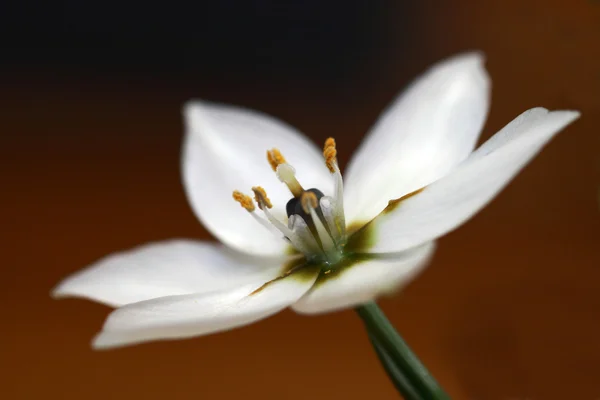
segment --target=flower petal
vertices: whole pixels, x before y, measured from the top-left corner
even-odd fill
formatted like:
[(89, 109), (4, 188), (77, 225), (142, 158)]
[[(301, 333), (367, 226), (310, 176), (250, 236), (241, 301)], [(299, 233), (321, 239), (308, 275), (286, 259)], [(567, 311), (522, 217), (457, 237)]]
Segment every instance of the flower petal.
[(308, 314), (323, 313), (356, 306), (372, 300), (381, 295), (396, 291), (414, 277), (430, 260), (435, 248), (434, 242), (430, 242), (419, 247), (383, 258), (366, 259), (342, 270), (336, 275), (318, 281), (308, 293), (292, 306), (296, 312)]
[(281, 254), (288, 246), (284, 239), (274, 237), (273, 233), (261, 226), (238, 204), (233, 201), (232, 193), (235, 189), (249, 194), (252, 186), (264, 187), (274, 206), (273, 212), (278, 218), (286, 219), (285, 206), (292, 197), (285, 185), (279, 181), (266, 159), (266, 151), (274, 147), (279, 149), (290, 164), (295, 167), (299, 181), (308, 188), (317, 187), (323, 191), (331, 193), (333, 183), (318, 148), (293, 128), (269, 116), (250, 110), (201, 102), (192, 102), (187, 104), (184, 111), (186, 122), (186, 135), (183, 151), (183, 178), (188, 198), (197, 216), (207, 228), (219, 239), (230, 246), (249, 253), (265, 255)]
[(93, 346), (98, 349), (117, 347), (155, 340), (188, 338), (230, 329), (236, 327), (243, 326), (267, 317), (280, 311), (297, 301), (314, 284), (319, 272), (315, 267), (304, 269), (280, 279), (274, 280), (266, 284), (260, 281), (219, 292), (200, 294), (165, 297), (127, 305), (112, 312), (104, 325), (103, 329), (95, 338)]
[(483, 56), (478, 53), (466, 53), (447, 59), (434, 66), (421, 76), (389, 106), (376, 123), (349, 164), (345, 176), (345, 210), (349, 221), (368, 221), (384, 209), (389, 199), (397, 198), (429, 184), (443, 176), (468, 156), (474, 147), (488, 113), (490, 93), (490, 80), (483, 65)]
[(53, 297), (83, 297), (112, 306), (117, 306), (165, 296), (217, 291), (254, 281), (269, 281), (282, 273), (285, 260), (281, 257), (260, 257), (239, 253), (220, 245), (212, 243), (187, 240), (171, 240), (163, 242), (152, 243), (110, 255), (75, 273), (61, 282), (53, 291)]
[(434, 239), (458, 227), (491, 201), (510, 181), (543, 147), (552, 137), (566, 126), (578, 118), (579, 113), (574, 111), (558, 111), (550, 112), (543, 108), (536, 108), (525, 112), (510, 123), (477, 150), (463, 163), (447, 176), (426, 187), (421, 191), (397, 202), (391, 202), (387, 209), (359, 231), (351, 242), (358, 243), (356, 251), (366, 251), (376, 253), (397, 252)]

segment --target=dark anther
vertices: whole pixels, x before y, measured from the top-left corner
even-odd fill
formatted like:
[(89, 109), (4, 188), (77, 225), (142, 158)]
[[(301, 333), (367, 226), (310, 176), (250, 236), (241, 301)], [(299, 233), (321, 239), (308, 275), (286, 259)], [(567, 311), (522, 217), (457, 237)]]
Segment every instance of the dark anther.
[[(305, 213), (302, 207), (301, 201), (301, 197), (295, 197), (288, 201), (286, 208), (287, 216), (296, 215), (301, 216), (308, 223), (309, 220), (311, 220), (310, 215)], [(312, 188), (305, 191), (313, 193), (316, 196), (318, 201), (325, 195), (317, 189)], [(317, 207), (317, 214), (321, 213), (319, 207)]]

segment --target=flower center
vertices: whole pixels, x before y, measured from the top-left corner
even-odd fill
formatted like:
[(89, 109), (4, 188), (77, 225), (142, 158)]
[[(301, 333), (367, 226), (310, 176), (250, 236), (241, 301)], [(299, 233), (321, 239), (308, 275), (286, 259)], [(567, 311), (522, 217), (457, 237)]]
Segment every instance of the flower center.
[(296, 178), (295, 170), (285, 159), (278, 149), (267, 150), (267, 159), (280, 181), (286, 185), (294, 197), (286, 204), (287, 225), (275, 217), (269, 210), (273, 206), (264, 189), (258, 186), (252, 188), (254, 195), (254, 200), (265, 217), (258, 215), (252, 198), (238, 191), (233, 191), (233, 198), (238, 202), (262, 225), (278, 234), (282, 234), (285, 239), (290, 242), (295, 249), (304, 254), (309, 261), (333, 264), (337, 263), (342, 259), (344, 246), (347, 240), (345, 220), (343, 206), (343, 182), (336, 158), (337, 154), (334, 138), (329, 138), (325, 143), (323, 153), (326, 164), (333, 176), (335, 184), (334, 193), (330, 196), (326, 196), (319, 190), (315, 188), (305, 190)]

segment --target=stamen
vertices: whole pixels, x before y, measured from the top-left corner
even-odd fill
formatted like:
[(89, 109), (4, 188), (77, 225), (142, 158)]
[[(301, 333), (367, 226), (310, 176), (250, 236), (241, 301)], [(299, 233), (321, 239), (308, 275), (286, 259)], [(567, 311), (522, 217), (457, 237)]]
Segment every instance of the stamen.
[(264, 207), (268, 208), (272, 208), (272, 204), (270, 200), (267, 196), (266, 192), (263, 188), (259, 186), (252, 187), (252, 189), (255, 195), (255, 200), (258, 204), (259, 208), (264, 211)]
[(343, 179), (338, 167), (335, 163), (335, 171), (334, 175), (335, 179), (334, 188), (334, 194), (333, 199), (335, 203), (334, 212), (336, 223), (340, 230), (342, 236), (345, 237), (346, 233), (345, 217), (343, 199)]
[(264, 213), (268, 220), (285, 236), (289, 238), (291, 234), (291, 230), (269, 212), (268, 209), (273, 207), (266, 194), (265, 190), (261, 187), (252, 187), (252, 189), (255, 195), (255, 199), (258, 203), (259, 207)]
[(302, 195), (300, 200), (302, 208), (306, 214), (309, 214), (311, 209), (313, 209), (317, 207), (318, 201), (316, 195), (312, 192), (305, 191)]
[[(331, 236), (324, 225), (316, 211), (318, 203), (317, 196), (312, 192), (304, 192), (300, 200), (302, 208), (305, 213), (310, 215), (314, 231), (313, 232), (317, 237), (320, 244), (324, 252), (329, 255), (336, 246)], [(309, 232), (311, 230), (306, 228), (305, 232)], [(300, 216), (297, 220), (303, 220)]]
[[(262, 192), (260, 187), (253, 188), (259, 202), (259, 206), (265, 215), (267, 219), (283, 236), (287, 238), (296, 249), (308, 255), (312, 254), (316, 254), (315, 251), (321, 253), (321, 250), (310, 243), (307, 238), (299, 235), (291, 228), (287, 226), (270, 213), (267, 206), (264, 202), (266, 195), (264, 195), (264, 188)], [(252, 213), (253, 217), (256, 213)], [(264, 205), (261, 207), (261, 202)]]
[(317, 233), (322, 245), (324, 251), (328, 256), (329, 261), (338, 261), (333, 259), (339, 254), (335, 251), (336, 247), (335, 244), (316, 212), (314, 207), (311, 206), (309, 211), (313, 222), (315, 226)]
[(338, 225), (337, 219), (334, 213), (334, 208), (333, 206), (334, 202), (332, 198), (327, 196), (323, 196), (320, 201), (320, 206), (323, 216), (331, 234), (336, 244), (340, 244), (342, 241), (344, 229)]
[(298, 250), (307, 255), (319, 255), (324, 256), (324, 253), (302, 217), (295, 215), (291, 215), (288, 221), (288, 226), (293, 232), (295, 237), (290, 240)]
[(234, 191), (233, 194), (233, 198), (236, 202), (240, 203), (241, 206), (249, 212), (253, 212), (255, 210), (255, 206), (253, 202), (251, 197), (242, 193), (238, 191)]
[(267, 220), (264, 218), (260, 216), (255, 212), (251, 212), (250, 214), (257, 222), (275, 235), (275, 236), (280, 237), (279, 235), (283, 233)]
[(337, 166), (337, 155), (336, 144), (334, 139), (330, 137), (325, 142), (324, 146), (323, 153), (326, 163), (327, 168), (329, 169), (331, 173), (335, 173), (334, 165)]
[[(271, 230), (274, 228), (290, 241), (295, 248), (308, 256), (315, 255), (323, 255), (323, 252), (310, 232), (302, 218), (294, 216), (295, 218), (289, 220), (289, 226), (286, 226), (267, 210), (272, 207), (271, 203), (266, 194), (265, 190), (261, 187), (253, 187), (252, 189), (255, 195), (255, 199), (267, 219), (265, 220), (257, 215), (254, 211), (250, 213), (260, 224)], [(247, 195), (244, 200), (250, 199)]]
[(273, 149), (267, 151), (267, 159), (271, 166), (274, 172), (275, 171), (276, 171), (278, 166), (287, 162), (281, 153), (277, 148), (273, 148)]
[(334, 211), (334, 215), (336, 224), (339, 228), (342, 237), (344, 237), (346, 232), (345, 225), (345, 220), (343, 202), (343, 180), (337, 161), (337, 153), (335, 141), (333, 138), (328, 138), (325, 142), (323, 153), (327, 167), (334, 176), (335, 187), (334, 190), (333, 200), (335, 204)]

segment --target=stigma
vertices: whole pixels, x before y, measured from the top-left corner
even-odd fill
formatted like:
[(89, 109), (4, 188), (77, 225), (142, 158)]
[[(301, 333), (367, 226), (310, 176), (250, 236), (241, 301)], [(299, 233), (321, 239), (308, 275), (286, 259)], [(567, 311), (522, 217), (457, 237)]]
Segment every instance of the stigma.
[[(328, 195), (316, 188), (305, 189), (296, 178), (296, 172), (293, 166), (289, 164), (279, 150), (275, 148), (267, 151), (267, 160), (279, 180), (286, 185), (293, 197), (286, 204), (287, 221), (282, 221), (271, 213), (272, 204), (265, 190), (258, 186), (253, 187), (254, 199), (238, 191), (233, 191), (233, 198), (260, 224), (286, 240), (298, 251), (302, 253), (310, 261), (335, 264), (343, 257), (343, 249), (347, 241), (343, 202), (343, 180), (337, 161), (337, 152), (334, 138), (328, 138), (325, 143), (323, 152), (324, 161), (334, 180), (334, 191)], [(262, 215), (257, 212), (256, 203)]]

